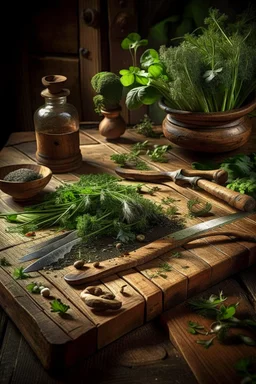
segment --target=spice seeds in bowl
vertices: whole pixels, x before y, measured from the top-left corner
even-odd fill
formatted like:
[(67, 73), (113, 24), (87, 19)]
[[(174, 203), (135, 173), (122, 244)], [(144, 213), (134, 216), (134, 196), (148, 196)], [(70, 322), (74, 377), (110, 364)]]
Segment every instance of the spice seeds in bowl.
[[(24, 201), (29, 199), (36, 195), (45, 188), (45, 187), (49, 182), (52, 176), (52, 172), (50, 168), (43, 166), (31, 164), (16, 164), (12, 165), (6, 166), (0, 168), (0, 189), (5, 193), (11, 196), (16, 201)], [(30, 181), (23, 181), (28, 180)]]

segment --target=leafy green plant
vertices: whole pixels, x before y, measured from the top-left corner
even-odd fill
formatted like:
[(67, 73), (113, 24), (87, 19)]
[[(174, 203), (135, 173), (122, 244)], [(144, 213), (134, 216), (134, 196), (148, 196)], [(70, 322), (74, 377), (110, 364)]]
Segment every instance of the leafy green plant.
[(102, 71), (98, 73), (93, 76), (91, 80), (91, 84), (94, 90), (98, 95), (94, 96), (93, 100), (95, 107), (95, 111), (99, 114), (101, 114), (101, 109), (107, 110), (111, 110), (119, 108), (120, 106), (119, 104), (122, 98), (123, 87), (120, 81), (119, 76), (111, 72)]
[(146, 77), (149, 75), (144, 70), (137, 67), (137, 51), (140, 46), (145, 46), (148, 44), (148, 40), (140, 38), (142, 37), (137, 33), (131, 33), (122, 41), (121, 46), (123, 50), (129, 50), (132, 60), (132, 66), (129, 67), (129, 69), (124, 69), (120, 70), (121, 79), (120, 80), (124, 87), (129, 87), (135, 83), (142, 84), (146, 84), (147, 82)]
[(51, 311), (52, 312), (54, 312), (62, 314), (66, 313), (70, 308), (70, 306), (65, 304), (60, 300), (62, 299), (54, 299), (51, 303), (50, 301)]
[(233, 190), (243, 194), (246, 194), (255, 198), (256, 198), (256, 153), (252, 153), (247, 155), (243, 154), (240, 154), (229, 157), (218, 163), (206, 162), (202, 163), (196, 162), (191, 163), (192, 169), (207, 170), (220, 168), (224, 170), (228, 173), (228, 179), (226, 185), (226, 187)]
[(232, 23), (228, 21), (228, 16), (217, 9), (210, 7), (208, 17), (204, 20), (204, 25), (193, 33), (188, 33), (183, 36), (180, 44), (176, 46), (161, 46), (159, 51), (148, 49), (140, 56), (140, 67), (132, 68), (133, 74), (129, 75), (125, 70), (121, 70), (120, 74), (128, 77), (121, 80), (124, 87), (131, 87), (126, 97), (126, 104), (129, 109), (136, 109), (143, 105), (150, 105), (162, 98), (168, 107), (179, 110), (210, 112), (231, 110), (243, 105), (256, 89), (256, 57), (255, 53), (256, 47), (256, 32), (254, 26), (255, 16), (251, 8)]

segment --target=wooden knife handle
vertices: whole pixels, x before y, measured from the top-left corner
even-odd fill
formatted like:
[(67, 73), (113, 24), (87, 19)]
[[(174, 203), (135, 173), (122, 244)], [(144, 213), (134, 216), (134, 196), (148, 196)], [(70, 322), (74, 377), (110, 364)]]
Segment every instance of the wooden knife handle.
[(130, 179), (144, 181), (154, 182), (162, 180), (171, 179), (171, 177), (167, 175), (167, 173), (166, 172), (156, 171), (145, 171), (130, 169), (120, 168), (116, 168), (115, 171), (117, 174), (126, 179)]
[(206, 170), (182, 169), (182, 173), (184, 176), (193, 177), (201, 177), (204, 179), (212, 180), (213, 181), (218, 184), (222, 185), (225, 184), (228, 178), (228, 174), (225, 170), (221, 169), (211, 170)]
[[(114, 170), (118, 175), (126, 179), (130, 179), (137, 180), (153, 182), (169, 179), (173, 180), (172, 179), (171, 175), (168, 175), (169, 172), (153, 171), (144, 171), (131, 169), (127, 169), (118, 167)], [(207, 171), (203, 170), (183, 169), (181, 171), (184, 176), (191, 177), (201, 177), (210, 180), (212, 180), (219, 184), (224, 184), (227, 180), (228, 176), (227, 172), (221, 169)], [(175, 171), (172, 172), (175, 173)]]
[(210, 181), (203, 179), (199, 179), (197, 182), (197, 186), (198, 186), (202, 189), (226, 202), (231, 206), (232, 206), (240, 210), (249, 212), (254, 210), (256, 205), (255, 201), (252, 197), (245, 194), (241, 194), (232, 190), (229, 189), (223, 186), (213, 183)]
[(180, 240), (176, 240), (172, 238), (164, 238), (158, 239), (151, 243), (141, 247), (136, 250), (131, 252), (123, 257), (118, 257), (102, 261), (100, 264), (101, 268), (97, 268), (93, 267), (92, 263), (88, 263), (84, 266), (85, 270), (78, 272), (72, 272), (65, 275), (64, 278), (66, 282), (72, 285), (86, 284), (109, 276), (116, 273), (144, 264), (174, 249), (182, 246), (194, 240), (206, 237), (219, 235), (234, 236), (246, 241), (256, 242), (256, 236), (252, 236), (245, 233), (233, 231), (214, 231), (216, 232), (197, 233), (192, 237), (187, 238)]

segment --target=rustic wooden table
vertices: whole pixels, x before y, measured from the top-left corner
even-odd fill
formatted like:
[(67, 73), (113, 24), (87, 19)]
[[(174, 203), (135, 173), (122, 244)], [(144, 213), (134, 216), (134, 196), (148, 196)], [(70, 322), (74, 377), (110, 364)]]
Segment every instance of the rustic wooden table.
[[(240, 301), (242, 311), (254, 316), (256, 312), (256, 292), (255, 273), (256, 249), (253, 243), (228, 238), (223, 235), (196, 241), (179, 250), (183, 257), (172, 259), (170, 254), (139, 268), (127, 271), (100, 282), (118, 296), (122, 282), (127, 283), (129, 295), (123, 299), (123, 312), (107, 316), (93, 315), (86, 309), (78, 297), (81, 290), (69, 287), (63, 280), (63, 271), (40, 272), (40, 279), (44, 279), (58, 295), (68, 300), (72, 308), (70, 319), (60, 319), (51, 314), (47, 300), (39, 300), (26, 292), (24, 281), (15, 281), (12, 277), (13, 266), (0, 268), (0, 300), (2, 308), (0, 312), (0, 383), (60, 383), (64, 382), (113, 383), (197, 383), (239, 383), (240, 379), (234, 369), (234, 362), (240, 358), (255, 354), (255, 347), (217, 345), (206, 351), (186, 332), (187, 321), (191, 318), (183, 301), (208, 289), (209, 293), (223, 290), (232, 302)], [(109, 159), (112, 153), (122, 153), (130, 150), (131, 145), (139, 141), (145, 141), (145, 137), (129, 130), (117, 142), (108, 142), (94, 129), (81, 130), (80, 137), (83, 165), (76, 172), (54, 176), (45, 190), (50, 191), (64, 181), (76, 181), (81, 174), (104, 172), (114, 173), (115, 163)], [(178, 200), (179, 215), (186, 215), (186, 200), (194, 198), (213, 202), (212, 214), (216, 217), (235, 212), (233, 208), (203, 191), (180, 187), (170, 182), (165, 182), (153, 198), (157, 201), (168, 195)], [(0, 155), (0, 165), (35, 162), (36, 143), (34, 132), (13, 134)], [(6, 224), (1, 220), (0, 256), (5, 257), (14, 265), (31, 241), (40, 242), (43, 237), (52, 235), (47, 231), (37, 235), (36, 240), (5, 232)], [(153, 167), (162, 170), (171, 170), (190, 167), (191, 162), (202, 159), (208, 156), (189, 153), (176, 147), (170, 152), (168, 164), (153, 163)], [(231, 225), (228, 227), (256, 235), (256, 214)], [(149, 272), (155, 272), (162, 260), (172, 263), (172, 271), (167, 272), (167, 278), (149, 279)], [(21, 209), (9, 196), (1, 193), (1, 210)], [(255, 152), (256, 138), (255, 132), (246, 146), (229, 154)], [(61, 363), (56, 372), (52, 372), (45, 369), (59, 361)], [(205, 219), (187, 218), (186, 227)], [(153, 141), (158, 144), (169, 143), (162, 137)], [(65, 362), (74, 363), (67, 371), (64, 366)], [(226, 156), (216, 155), (211, 158), (218, 160)], [(165, 326), (169, 327), (171, 343)]]

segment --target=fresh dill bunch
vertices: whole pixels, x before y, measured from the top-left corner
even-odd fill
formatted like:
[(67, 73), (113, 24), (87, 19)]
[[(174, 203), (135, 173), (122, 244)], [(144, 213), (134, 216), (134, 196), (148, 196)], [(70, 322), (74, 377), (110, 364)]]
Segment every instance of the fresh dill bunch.
[(12, 232), (26, 233), (32, 230), (34, 231), (53, 227), (67, 229), (77, 229), (80, 236), (87, 240), (97, 237), (109, 235), (113, 236), (132, 239), (137, 232), (141, 233), (147, 229), (155, 225), (163, 220), (164, 214), (162, 206), (144, 197), (140, 194), (141, 184), (135, 185), (126, 185), (121, 183), (119, 178), (106, 174), (99, 174), (95, 175), (86, 175), (81, 177), (79, 181), (75, 183), (65, 184), (59, 187), (53, 192), (49, 193), (47, 199), (43, 203), (24, 208), (23, 212), (9, 212), (0, 214), (0, 218), (4, 218), (8, 221), (17, 224), (7, 229)]

